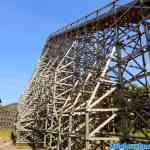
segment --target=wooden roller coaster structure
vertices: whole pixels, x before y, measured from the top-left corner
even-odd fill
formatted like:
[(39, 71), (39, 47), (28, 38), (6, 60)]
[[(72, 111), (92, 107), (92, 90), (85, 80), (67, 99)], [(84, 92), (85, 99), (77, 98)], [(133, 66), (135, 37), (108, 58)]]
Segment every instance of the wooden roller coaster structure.
[(31, 144), (35, 149), (40, 146), (48, 150), (95, 150), (98, 148), (105, 149), (110, 143), (140, 143), (150, 143), (150, 53), (150, 0), (136, 0), (124, 5), (119, 5), (119, 0), (116, 0), (104, 7), (95, 11), (50, 35), (46, 43), (36, 68), (26, 89), (20, 99), (19, 114), (17, 124), (17, 142)]

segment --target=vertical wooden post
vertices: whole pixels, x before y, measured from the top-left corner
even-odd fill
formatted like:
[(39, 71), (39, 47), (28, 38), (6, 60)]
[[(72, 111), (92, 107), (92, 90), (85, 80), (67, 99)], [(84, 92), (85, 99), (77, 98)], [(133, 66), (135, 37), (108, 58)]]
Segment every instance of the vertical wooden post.
[(85, 137), (86, 141), (86, 150), (89, 150), (89, 138), (88, 140), (89, 134), (89, 112), (86, 111), (85, 119), (86, 121), (86, 133)]
[(58, 139), (57, 150), (61, 150), (61, 116), (59, 116), (58, 119)]
[(68, 146), (68, 150), (71, 150), (72, 142), (71, 136), (72, 132), (72, 115), (70, 113), (69, 118), (69, 133)]

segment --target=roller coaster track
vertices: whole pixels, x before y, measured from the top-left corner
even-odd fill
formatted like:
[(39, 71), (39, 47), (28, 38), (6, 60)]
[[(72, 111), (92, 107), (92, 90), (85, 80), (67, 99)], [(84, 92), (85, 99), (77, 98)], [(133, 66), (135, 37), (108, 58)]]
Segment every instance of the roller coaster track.
[(116, 0), (104, 7), (95, 11), (80, 19), (51, 34), (48, 38), (36, 68), (27, 87), (20, 98), (20, 104), (17, 125), (17, 143), (27, 143), (31, 145), (36, 149), (40, 147), (47, 150), (95, 150), (99, 147), (104, 150), (110, 143), (126, 142), (131, 143), (150, 143), (150, 53), (150, 0), (135, 0), (122, 6), (119, 5), (119, 0)]

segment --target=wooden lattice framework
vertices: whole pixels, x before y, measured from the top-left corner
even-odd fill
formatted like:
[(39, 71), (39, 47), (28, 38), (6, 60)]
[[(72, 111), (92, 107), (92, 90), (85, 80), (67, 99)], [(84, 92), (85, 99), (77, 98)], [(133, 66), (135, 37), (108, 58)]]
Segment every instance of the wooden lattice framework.
[(21, 97), (20, 107), (17, 126), (18, 139), (18, 143), (30, 143), (35, 147), (40, 145), (49, 150), (94, 150), (99, 146), (103, 148), (111, 143), (123, 142), (136, 143), (140, 142), (145, 143), (150, 143), (150, 89), (149, 85), (150, 81), (150, 37), (149, 33), (150, 27), (149, 17), (150, 11), (150, 2), (147, 0), (138, 0), (123, 6), (118, 6), (117, 0), (103, 8), (96, 11), (49, 36), (48, 40), (43, 51), (36, 69), (27, 88)]

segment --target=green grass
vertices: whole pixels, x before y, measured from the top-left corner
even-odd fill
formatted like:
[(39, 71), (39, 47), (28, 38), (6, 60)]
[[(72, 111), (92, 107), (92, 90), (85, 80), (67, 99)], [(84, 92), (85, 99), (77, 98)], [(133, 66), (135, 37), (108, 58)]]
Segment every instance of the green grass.
[(15, 129), (9, 128), (4, 128), (0, 129), (0, 139), (8, 141), (11, 140), (11, 132)]
[[(146, 137), (142, 134), (144, 133), (142, 133), (139, 131), (135, 133), (134, 136), (141, 137), (141, 138)], [(146, 134), (150, 137), (150, 131), (149, 130), (145, 130)]]
[[(4, 128), (0, 129), (0, 139), (4, 140), (5, 141), (10, 141), (11, 139), (11, 134), (13, 130), (14, 132), (14, 129), (10, 128)], [(31, 150), (31, 149), (28, 145), (24, 144), (17, 144), (16, 146), (16, 150)]]
[(16, 150), (32, 150), (32, 148), (25, 144), (17, 144), (16, 146)]

